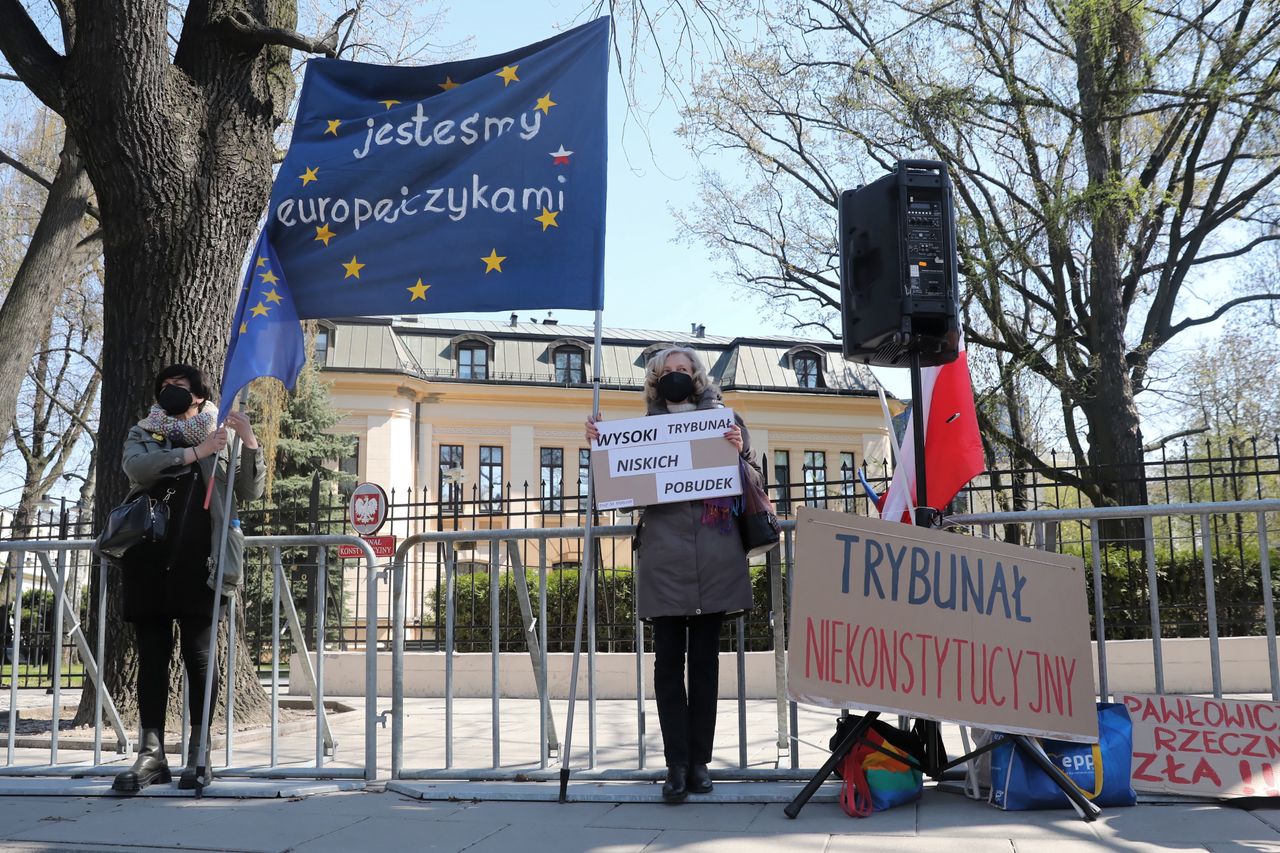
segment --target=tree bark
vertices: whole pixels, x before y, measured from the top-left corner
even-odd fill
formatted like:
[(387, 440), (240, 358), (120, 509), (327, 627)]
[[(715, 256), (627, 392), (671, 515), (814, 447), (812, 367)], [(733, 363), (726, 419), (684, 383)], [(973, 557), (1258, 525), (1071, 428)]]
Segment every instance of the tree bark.
[[(1091, 475), (1105, 503), (1118, 506), (1144, 506), (1147, 499), (1140, 422), (1126, 356), (1129, 349), (1125, 337), (1127, 311), (1123, 303), (1122, 257), (1125, 237), (1132, 219), (1132, 207), (1127, 202), (1121, 174), (1122, 128), (1114, 116), (1128, 96), (1124, 82), (1134, 30), (1127, 11), (1103, 1), (1097, 8), (1096, 16), (1077, 28), (1075, 41), (1078, 86), (1082, 116), (1079, 127), (1090, 192), (1086, 200), (1093, 237), (1090, 247), (1089, 332), (1093, 362), (1078, 402), (1088, 425), (1090, 463), (1102, 461), (1106, 464), (1092, 466)], [(1142, 547), (1143, 527), (1140, 519), (1124, 519), (1101, 524), (1104, 541), (1128, 540)]]
[(58, 171), (50, 187), (46, 202), (21, 264), (0, 310), (0, 339), (6, 343), (0, 350), (0, 435), (8, 435), (13, 425), (18, 394), (33, 358), (40, 336), (48, 330), (55, 309), (67, 284), (79, 275), (77, 247), (84, 233), (83, 224), (92, 188), (74, 140), (68, 133), (61, 153)]
[[(218, 34), (215, 17), (246, 9), (275, 26), (293, 27), (297, 10), (292, 0), (235, 0), (190, 4), (172, 63), (167, 46), (167, 4), (162, 0), (112, 4), (83, 0), (75, 4), (76, 34), (61, 76), (63, 114), (82, 151), (102, 212), (104, 269), (103, 385), (95, 512), (99, 521), (127, 494), (128, 484), (119, 463), (119, 451), (128, 429), (149, 406), (151, 381), (161, 367), (177, 362), (197, 365), (215, 382), (221, 373), (240, 264), (269, 193), (274, 131), (284, 117), (294, 89), (287, 48), (244, 43)], [(124, 623), (118, 569), (108, 574), (104, 683), (127, 718), (135, 719), (137, 661), (132, 630)], [(265, 721), (269, 705), (262, 689), (242, 689), (237, 696), (237, 719), (246, 723)], [(248, 655), (240, 655), (235, 680), (249, 688), (257, 683)], [(86, 689), (77, 719), (84, 721), (92, 711), (92, 691)], [(171, 718), (176, 718), (177, 699), (170, 704)]]

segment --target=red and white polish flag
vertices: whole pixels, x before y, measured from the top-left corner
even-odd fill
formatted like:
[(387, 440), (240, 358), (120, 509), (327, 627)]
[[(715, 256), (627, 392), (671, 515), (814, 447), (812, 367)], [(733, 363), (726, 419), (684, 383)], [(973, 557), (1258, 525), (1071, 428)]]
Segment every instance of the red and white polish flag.
[[(986, 468), (978, 425), (965, 344), (961, 336), (959, 357), (951, 363), (921, 370), (924, 425), (924, 453), (927, 493), (924, 505), (942, 510), (966, 484)], [(915, 449), (913, 420), (921, 408), (915, 403), (908, 420), (900, 456), (889, 489), (882, 498), (881, 518), (912, 523), (909, 507), (916, 505)]]

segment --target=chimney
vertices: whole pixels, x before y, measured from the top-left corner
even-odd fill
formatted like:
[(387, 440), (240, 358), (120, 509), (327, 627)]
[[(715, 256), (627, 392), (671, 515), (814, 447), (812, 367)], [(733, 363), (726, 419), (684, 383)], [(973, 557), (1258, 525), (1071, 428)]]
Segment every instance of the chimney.
[(512, 327), (516, 326), (518, 321), (518, 316), (515, 312), (511, 313), (509, 322)]
[(704, 324), (696, 324), (694, 329), (694, 333), (695, 337), (700, 338), (705, 338), (705, 334), (706, 328)]
[(558, 321), (552, 317), (552, 311), (548, 311), (547, 316), (542, 322), (543, 325), (557, 325)]

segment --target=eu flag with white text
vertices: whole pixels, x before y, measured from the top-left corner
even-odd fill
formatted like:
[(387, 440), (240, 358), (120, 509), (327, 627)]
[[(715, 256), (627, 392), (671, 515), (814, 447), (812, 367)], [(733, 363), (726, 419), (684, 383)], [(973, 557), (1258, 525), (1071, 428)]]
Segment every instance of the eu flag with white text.
[(317, 58), (308, 64), (291, 144), (273, 187), (266, 228), (302, 318), (553, 308), (594, 309), (602, 308), (605, 209), (608, 18), (601, 18), (543, 42), (497, 56), (421, 67), (393, 67)]
[(295, 304), (278, 258), (264, 232), (259, 238), (250, 260), (232, 324), (230, 346), (226, 358), (220, 391), (221, 397), (217, 423), (223, 423), (234, 402), (236, 394), (253, 379), (270, 375), (281, 380), (287, 388), (292, 389), (305, 362), (304, 339)]

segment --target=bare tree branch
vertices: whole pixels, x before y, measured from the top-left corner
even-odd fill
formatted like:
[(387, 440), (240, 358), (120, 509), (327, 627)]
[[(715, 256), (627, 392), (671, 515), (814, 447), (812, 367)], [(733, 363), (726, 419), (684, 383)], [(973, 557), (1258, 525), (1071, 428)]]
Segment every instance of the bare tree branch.
[(1144, 453), (1150, 453), (1161, 449), (1170, 442), (1183, 437), (1205, 433), (1209, 431), (1209, 427), (1203, 427), (1191, 428), (1171, 433), (1143, 446)]
[(292, 48), (306, 53), (321, 54), (336, 59), (339, 28), (346, 19), (355, 14), (355, 10), (348, 10), (338, 18), (324, 37), (318, 39), (306, 36), (292, 29), (266, 26), (245, 9), (237, 9), (212, 21), (212, 26), (228, 36), (246, 44), (259, 46), (276, 45)]
[(0, 0), (0, 21), (6, 22), (0, 28), (0, 50), (19, 79), (45, 104), (56, 113), (62, 114), (64, 95), (61, 77), (65, 59), (52, 48), (31, 19), (20, 0)]
[(2, 149), (0, 149), (0, 162), (8, 165), (31, 180), (40, 185), (47, 190), (51, 189), (52, 185), (52, 181), (46, 178), (33, 169), (7, 153)]

